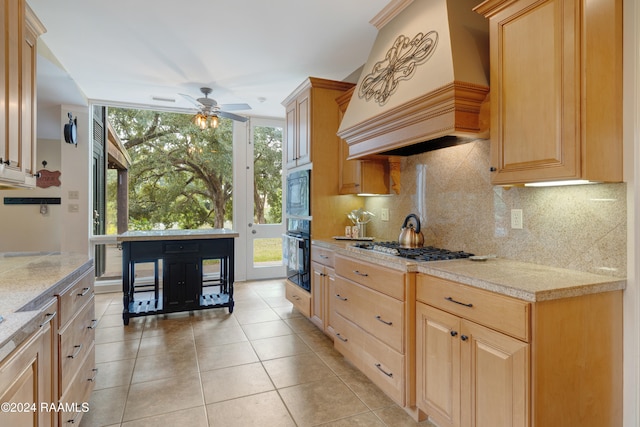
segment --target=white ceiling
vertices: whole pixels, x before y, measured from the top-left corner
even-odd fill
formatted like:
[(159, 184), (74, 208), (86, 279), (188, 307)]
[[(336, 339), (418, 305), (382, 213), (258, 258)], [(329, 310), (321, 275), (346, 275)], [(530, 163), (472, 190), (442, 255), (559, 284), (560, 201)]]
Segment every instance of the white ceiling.
[[(49, 105), (86, 103), (86, 99), (111, 104), (130, 104), (160, 109), (185, 110), (194, 108), (180, 93), (199, 98), (202, 85), (213, 88), (212, 97), (220, 103), (248, 103), (253, 110), (235, 112), (242, 115), (285, 117), (281, 102), (308, 76), (343, 80), (365, 63), (378, 30), (369, 22), (390, 0), (193, 0), (189, 2), (170, 0), (145, 1), (139, 0), (66, 0), (62, 2), (47, 0), (26, 0), (47, 29), (41, 39), (46, 49), (39, 49), (38, 83), (39, 120), (44, 120)], [(154, 101), (153, 97), (173, 99), (176, 102)], [(47, 137), (39, 125), (39, 137)]]

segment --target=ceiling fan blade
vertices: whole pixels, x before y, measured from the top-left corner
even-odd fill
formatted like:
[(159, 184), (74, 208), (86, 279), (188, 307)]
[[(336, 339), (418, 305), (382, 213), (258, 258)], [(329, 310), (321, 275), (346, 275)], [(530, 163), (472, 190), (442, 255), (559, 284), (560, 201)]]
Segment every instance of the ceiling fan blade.
[(248, 118), (231, 113), (224, 111), (217, 111), (216, 114), (221, 117), (227, 118), (238, 121), (243, 122), (247, 122)]
[(250, 110), (251, 106), (245, 103), (237, 103), (235, 104), (225, 104), (219, 105), (220, 108), (227, 111), (249, 110)]
[(179, 95), (180, 95), (195, 106), (199, 108), (203, 107), (202, 106), (202, 104), (200, 103), (195, 99), (189, 95), (180, 93)]

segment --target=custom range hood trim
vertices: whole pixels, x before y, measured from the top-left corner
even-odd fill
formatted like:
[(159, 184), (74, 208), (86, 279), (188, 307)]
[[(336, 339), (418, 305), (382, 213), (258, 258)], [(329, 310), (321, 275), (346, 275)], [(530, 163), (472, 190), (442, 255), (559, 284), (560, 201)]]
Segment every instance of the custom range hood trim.
[(395, 149), (447, 136), (457, 136), (467, 138), (488, 138), (489, 109), (489, 87), (454, 81), (449, 85), (442, 87), (345, 130), (337, 134), (349, 144), (349, 159), (356, 159), (383, 153)]
[[(487, 138), (489, 134), (488, 39), (488, 22), (473, 11), (476, 2), (471, 0), (398, 0), (390, 4), (371, 22), (380, 30), (337, 134), (349, 145), (349, 159), (369, 158), (392, 154), (407, 155), (447, 146), (443, 140), (454, 141), (461, 137), (460, 141)], [(390, 73), (400, 73), (396, 66), (405, 66), (401, 60), (396, 64), (381, 60), (396, 61), (405, 51), (392, 52), (389, 47), (401, 38), (417, 40), (432, 29), (437, 30), (432, 48), (437, 50), (434, 56), (423, 63), (417, 62), (409, 77), (399, 76), (396, 81), (398, 93), (391, 92), (390, 102), (377, 105), (362, 98), (361, 87), (366, 80), (388, 78)], [(439, 139), (431, 145), (424, 142)]]

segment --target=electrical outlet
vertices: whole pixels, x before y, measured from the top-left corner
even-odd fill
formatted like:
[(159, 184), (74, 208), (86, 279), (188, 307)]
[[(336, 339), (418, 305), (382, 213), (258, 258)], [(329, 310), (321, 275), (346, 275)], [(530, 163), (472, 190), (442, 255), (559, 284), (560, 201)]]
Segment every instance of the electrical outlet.
[(388, 208), (382, 208), (380, 217), (382, 221), (389, 221), (389, 212)]
[(512, 209), (511, 212), (511, 228), (514, 229), (523, 229), (523, 213), (522, 209)]

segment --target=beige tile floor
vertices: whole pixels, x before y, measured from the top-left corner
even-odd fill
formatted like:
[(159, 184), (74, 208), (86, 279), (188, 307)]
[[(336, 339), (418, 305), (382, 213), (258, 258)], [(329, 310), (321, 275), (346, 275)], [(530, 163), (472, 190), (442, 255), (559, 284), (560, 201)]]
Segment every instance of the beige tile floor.
[(237, 283), (235, 287), (235, 310), (231, 316), (226, 308), (148, 317), (132, 318), (126, 328), (122, 323), (122, 298), (120, 293), (96, 294), (96, 313), (100, 320), (96, 332), (96, 362), (99, 370), (88, 413), (82, 418), (81, 427), (108, 426), (136, 427), (149, 426), (253, 426), (268, 427), (291, 426), (433, 426), (427, 422), (417, 424), (362, 374), (333, 349), (331, 340), (294, 309), (284, 296), (284, 283), (280, 280)]

